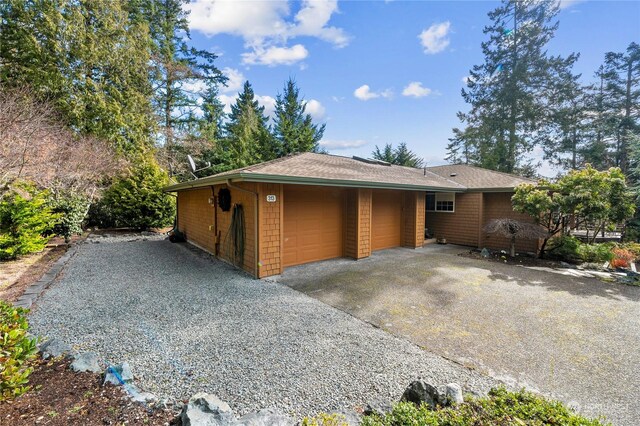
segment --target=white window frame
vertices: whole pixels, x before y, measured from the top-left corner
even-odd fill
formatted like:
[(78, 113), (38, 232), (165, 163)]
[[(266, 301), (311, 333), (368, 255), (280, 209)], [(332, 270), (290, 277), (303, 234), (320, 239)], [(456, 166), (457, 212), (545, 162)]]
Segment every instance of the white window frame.
[[(426, 211), (430, 212), (449, 213), (455, 213), (455, 193), (451, 192), (429, 192), (428, 195), (434, 195), (434, 210), (430, 210), (426, 209)], [(453, 205), (452, 210), (438, 209), (438, 202), (446, 202), (451, 201)]]

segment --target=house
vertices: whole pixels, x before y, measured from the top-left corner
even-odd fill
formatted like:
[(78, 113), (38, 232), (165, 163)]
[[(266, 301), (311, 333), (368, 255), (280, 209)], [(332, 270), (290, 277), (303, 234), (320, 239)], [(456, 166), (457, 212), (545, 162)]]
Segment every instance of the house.
[[(311, 153), (302, 153), (166, 187), (166, 191), (177, 192), (177, 226), (190, 243), (226, 261), (232, 261), (249, 273), (259, 278), (280, 274), (286, 267), (338, 257), (366, 258), (374, 251), (400, 246), (415, 248), (423, 246), (425, 238), (425, 227), (437, 237), (444, 238), (451, 243), (477, 247), (508, 248), (507, 240), (483, 234), (482, 228), (490, 219), (510, 217), (525, 221), (531, 219), (512, 210), (510, 198), (516, 186), (531, 180), (511, 175), (464, 165), (437, 166), (420, 169), (393, 165), (375, 160)], [(237, 204), (242, 210), (242, 237), (235, 237), (238, 233), (229, 231)], [(517, 248), (524, 251), (535, 251), (537, 242), (521, 241)], [(238, 246), (242, 251), (240, 258), (233, 256)]]

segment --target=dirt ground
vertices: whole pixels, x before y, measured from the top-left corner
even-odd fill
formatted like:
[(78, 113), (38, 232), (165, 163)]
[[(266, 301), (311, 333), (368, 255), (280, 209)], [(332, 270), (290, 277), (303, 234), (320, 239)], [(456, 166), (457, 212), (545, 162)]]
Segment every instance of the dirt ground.
[(30, 377), (30, 383), (32, 390), (12, 401), (0, 403), (0, 425), (12, 426), (41, 425), (59, 426), (78, 425), (167, 425), (176, 417), (172, 411), (164, 409), (152, 410), (129, 400), (122, 388), (111, 385), (102, 386), (102, 375), (87, 373), (76, 373), (69, 369), (69, 360), (46, 361), (38, 360), (35, 370)]
[[(5, 301), (12, 302), (18, 299), (23, 294), (27, 287), (44, 275), (49, 269), (67, 250), (68, 246), (61, 237), (55, 237), (49, 241), (45, 249), (41, 252), (21, 257), (17, 260), (5, 261), (0, 262), (0, 299)], [(81, 236), (74, 236), (71, 240), (71, 244), (76, 243), (87, 237), (86, 234)]]
[(452, 246), (430, 245), (416, 250), (400, 248), (380, 251), (363, 260), (337, 259), (288, 268), (278, 280), (293, 288), (415, 343), (425, 349), (486, 373), (518, 387), (527, 386), (570, 404), (591, 417), (603, 414), (616, 425), (636, 426), (640, 413), (636, 398), (640, 388), (640, 287), (609, 283), (593, 278), (567, 276), (523, 266), (461, 256), (468, 248)]

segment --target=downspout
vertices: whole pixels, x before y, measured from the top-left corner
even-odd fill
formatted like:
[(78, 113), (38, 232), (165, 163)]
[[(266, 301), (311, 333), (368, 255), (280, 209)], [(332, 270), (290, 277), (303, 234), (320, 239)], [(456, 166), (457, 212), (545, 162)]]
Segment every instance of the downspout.
[(254, 220), (254, 228), (255, 232), (254, 239), (254, 251), (255, 257), (254, 261), (255, 269), (255, 277), (259, 279), (259, 264), (259, 255), (258, 248), (259, 250), (258, 242), (259, 238), (258, 221), (258, 213), (259, 193), (251, 191), (232, 184), (231, 179), (226, 179), (226, 185), (230, 188), (254, 195), (255, 197)]
[(210, 186), (211, 190), (213, 202), (214, 214), (214, 239), (215, 237), (214, 244), (214, 252), (216, 257), (220, 256), (219, 255), (220, 237), (220, 232), (218, 228), (218, 213), (217, 215), (218, 202), (217, 198), (215, 194), (215, 186)]

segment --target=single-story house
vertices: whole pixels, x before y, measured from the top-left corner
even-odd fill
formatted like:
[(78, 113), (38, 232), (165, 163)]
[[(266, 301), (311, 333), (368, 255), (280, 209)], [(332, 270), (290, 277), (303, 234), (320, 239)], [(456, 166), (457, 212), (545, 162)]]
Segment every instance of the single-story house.
[[(259, 278), (280, 274), (286, 267), (338, 257), (366, 258), (374, 251), (400, 246), (416, 248), (424, 245), (426, 228), (434, 235), (451, 243), (477, 247), (508, 248), (508, 240), (483, 233), (483, 227), (490, 219), (507, 217), (530, 221), (529, 217), (513, 211), (510, 199), (516, 185), (534, 182), (521, 177), (464, 165), (451, 165), (420, 168), (403, 167), (369, 159), (310, 153), (302, 153), (169, 186), (165, 191), (177, 193), (177, 229), (184, 234), (188, 242), (226, 261), (233, 261), (249, 273)], [(236, 205), (242, 206), (242, 220), (234, 219), (241, 227), (243, 244), (238, 245), (238, 227), (230, 231)], [(520, 241), (517, 250), (535, 251), (538, 241)], [(237, 257), (238, 246), (242, 250), (241, 257)]]

